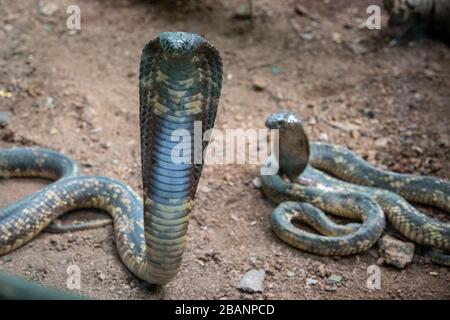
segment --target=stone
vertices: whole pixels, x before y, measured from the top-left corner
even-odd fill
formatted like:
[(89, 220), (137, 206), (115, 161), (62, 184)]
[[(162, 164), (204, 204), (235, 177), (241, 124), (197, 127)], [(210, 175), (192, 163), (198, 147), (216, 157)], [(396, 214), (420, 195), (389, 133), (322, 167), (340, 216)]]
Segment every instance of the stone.
[(358, 43), (349, 43), (348, 45), (350, 50), (356, 55), (362, 55), (366, 53), (367, 53), (367, 48), (362, 45)]
[(341, 283), (342, 279), (342, 276), (336, 274), (332, 274), (327, 280), (329, 283), (333, 284), (337, 284)]
[(0, 110), (0, 127), (5, 127), (9, 124), (10, 120), (10, 114), (7, 112), (1, 112)]
[(249, 271), (241, 278), (238, 289), (242, 291), (250, 293), (261, 293), (264, 291), (264, 287), (263, 283), (266, 275), (264, 269), (258, 269), (260, 270), (253, 269)]
[(45, 109), (50, 109), (54, 107), (54, 101), (53, 97), (49, 96), (48, 95), (45, 99), (44, 104)]
[(263, 78), (258, 76), (254, 76), (256, 77), (253, 77), (252, 82), (253, 89), (256, 91), (262, 91), (266, 90), (266, 89), (268, 85), (267, 81)]
[(319, 281), (313, 278), (307, 278), (306, 280), (306, 284), (309, 286), (313, 286), (317, 284), (318, 282)]
[(324, 141), (329, 141), (329, 137), (327, 133), (323, 132), (321, 134), (320, 132), (319, 139), (319, 140)]
[(310, 41), (314, 39), (314, 34), (311, 32), (303, 32), (301, 35), (302, 39), (304, 39), (306, 41)]
[(255, 177), (252, 181), (253, 186), (257, 189), (260, 189), (262, 186), (262, 182), (260, 177)]
[(38, 9), (40, 14), (44, 16), (52, 16), (58, 10), (58, 6), (57, 4), (52, 2), (40, 1), (38, 5)]
[(98, 278), (101, 282), (102, 281), (106, 280), (106, 275), (104, 273), (100, 272), (98, 274)]
[(250, 20), (252, 17), (252, 10), (251, 6), (247, 3), (242, 3), (242, 4), (238, 6), (238, 7), (234, 13), (234, 18), (240, 20)]
[(378, 241), (379, 247), (379, 253), (384, 263), (392, 265), (400, 269), (402, 269), (412, 262), (414, 255), (414, 250), (415, 246), (414, 243), (401, 241), (389, 235), (385, 235)]

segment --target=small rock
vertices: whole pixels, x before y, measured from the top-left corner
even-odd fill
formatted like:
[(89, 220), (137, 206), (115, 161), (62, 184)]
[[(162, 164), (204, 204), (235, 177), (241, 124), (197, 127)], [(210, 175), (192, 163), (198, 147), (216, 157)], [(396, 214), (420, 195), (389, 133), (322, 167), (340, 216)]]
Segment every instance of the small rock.
[(263, 283), (265, 278), (266, 272), (262, 269), (259, 270), (253, 269), (249, 271), (241, 278), (238, 289), (244, 292), (255, 293), (257, 293), (255, 292), (261, 293), (265, 290), (264, 289)]
[(280, 74), (282, 71), (281, 67), (277, 66), (278, 65), (273, 65), (271, 68), (271, 73), (274, 75)]
[(305, 15), (309, 15), (309, 13), (307, 9), (303, 6), (300, 4), (296, 4), (295, 7), (295, 13), (296, 13), (301, 16)]
[(39, 4), (38, 9), (40, 14), (46, 16), (52, 16), (58, 9), (58, 7), (56, 3), (51, 2), (47, 2), (41, 1)]
[(366, 53), (367, 53), (367, 48), (362, 45), (358, 43), (349, 43), (348, 45), (351, 51), (356, 55), (362, 55)]
[(350, 133), (350, 135), (353, 139), (358, 140), (360, 137), (361, 136), (358, 130), (351, 130)]
[(98, 278), (101, 282), (102, 281), (106, 280), (106, 275), (101, 272), (98, 272)]
[(313, 286), (317, 284), (318, 282), (319, 281), (313, 278), (307, 278), (306, 280), (306, 284), (309, 286)]
[(323, 132), (321, 134), (320, 132), (319, 139), (319, 140), (324, 141), (329, 141), (329, 137), (327, 133)]
[(45, 109), (50, 109), (54, 107), (54, 100), (51, 96), (47, 96), (45, 99), (44, 104)]
[(439, 274), (436, 272), (429, 272), (429, 274), (433, 276), (437, 276)]
[(310, 41), (314, 39), (314, 34), (311, 32), (305, 32), (301, 34), (302, 39), (304, 39), (306, 41)]
[(289, 276), (290, 278), (295, 276), (295, 273), (291, 271), (288, 271), (287, 274), (288, 278)]
[(329, 283), (333, 284), (337, 284), (341, 283), (342, 279), (342, 276), (336, 274), (332, 274), (327, 280)]
[(132, 281), (131, 279), (130, 285), (129, 283), (130, 288), (134, 288), (138, 287), (139, 283), (139, 281), (135, 279), (133, 279)]
[(375, 163), (377, 154), (377, 151), (375, 150), (368, 150), (367, 153), (368, 157), (367, 155), (367, 161), (371, 163)]
[(0, 127), (5, 127), (9, 124), (10, 120), (10, 114), (7, 112), (0, 112)]
[(450, 141), (449, 137), (445, 135), (441, 135), (438, 139), (437, 141), (437, 145), (441, 147), (449, 147), (450, 145)]
[(313, 125), (315, 125), (317, 122), (316, 117), (312, 116), (311, 116), (308, 121), (308, 124)]
[(422, 102), (424, 99), (423, 95), (419, 93), (415, 93), (414, 96), (415, 100), (418, 102)]
[(260, 189), (262, 186), (262, 182), (260, 177), (255, 177), (252, 181), (253, 186), (257, 189)]
[(249, 260), (250, 264), (254, 267), (256, 266), (258, 262), (258, 258), (256, 257), (250, 257)]
[(378, 147), (386, 147), (388, 145), (389, 139), (390, 138), (385, 137), (384, 138), (380, 138), (376, 139), (375, 144)]
[(335, 43), (339, 44), (342, 43), (342, 35), (340, 33), (334, 32), (332, 34), (332, 39)]
[(248, 20), (252, 18), (252, 11), (250, 5), (247, 3), (241, 3), (243, 4), (239, 5), (237, 9), (234, 13), (234, 18), (235, 18), (239, 20)]
[(337, 291), (337, 288), (333, 286), (326, 286), (322, 289), (325, 291), (329, 292), (333, 292)]
[(254, 90), (257, 91), (263, 91), (267, 88), (268, 84), (266, 80), (264, 78), (257, 76), (255, 76), (252, 80), (252, 85)]
[(423, 72), (426, 77), (430, 79), (433, 79), (435, 76), (435, 72), (433, 70), (429, 69), (425, 69)]
[(414, 255), (414, 244), (410, 242), (404, 242), (394, 238), (388, 235), (384, 235), (378, 242), (379, 246), (379, 253), (382, 258), (384, 263), (396, 266), (398, 268), (403, 269), (407, 265), (411, 263)]
[(319, 275), (323, 278), (327, 275), (327, 272), (324, 265), (321, 264), (318, 268), (318, 270), (317, 270)]
[(110, 141), (106, 141), (108, 142), (102, 143), (100, 145), (103, 149), (107, 150), (111, 148), (112, 144)]
[(210, 189), (206, 184), (205, 186), (201, 187), (200, 191), (203, 193), (208, 193), (212, 191), (211, 187)]

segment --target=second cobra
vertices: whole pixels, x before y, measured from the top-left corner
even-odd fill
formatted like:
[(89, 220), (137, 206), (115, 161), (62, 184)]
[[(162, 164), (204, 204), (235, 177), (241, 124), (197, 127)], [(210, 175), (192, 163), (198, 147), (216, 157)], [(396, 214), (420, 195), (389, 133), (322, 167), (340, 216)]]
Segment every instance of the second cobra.
[[(374, 167), (346, 148), (318, 142), (309, 143), (300, 121), (294, 113), (280, 112), (271, 115), (265, 123), (270, 129), (279, 129), (279, 174), (271, 175), (262, 175), (263, 191), (273, 202), (281, 204), (272, 213), (272, 226), (276, 234), (291, 245), (303, 250), (322, 255), (349, 255), (367, 250), (374, 244), (383, 232), (385, 225), (384, 215), (402, 236), (430, 249), (429, 254), (434, 263), (450, 266), (450, 256), (445, 253), (450, 251), (450, 225), (433, 219), (423, 214), (411, 205), (408, 201), (434, 206), (450, 213), (450, 183), (437, 178), (396, 173)], [(321, 210), (343, 217), (360, 220), (363, 224), (338, 225), (328, 218)], [(305, 222), (318, 231), (320, 235), (309, 232), (294, 226), (294, 220)], [(339, 180), (318, 170), (322, 170), (345, 181)], [(286, 182), (281, 176), (285, 175), (292, 181)]]

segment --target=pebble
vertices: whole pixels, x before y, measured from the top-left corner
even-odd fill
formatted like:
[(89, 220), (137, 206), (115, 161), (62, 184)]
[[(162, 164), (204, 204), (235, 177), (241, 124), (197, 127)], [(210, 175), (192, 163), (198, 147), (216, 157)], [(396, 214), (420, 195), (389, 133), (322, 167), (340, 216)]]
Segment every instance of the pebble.
[(257, 189), (260, 189), (262, 186), (262, 182), (260, 177), (255, 177), (252, 181), (253, 186)]
[(388, 235), (384, 235), (378, 242), (379, 246), (379, 253), (383, 262), (397, 267), (398, 268), (402, 269), (412, 262), (414, 255), (414, 251), (415, 247), (414, 243), (410, 242), (404, 242), (392, 237)]
[(425, 76), (430, 79), (434, 78), (435, 76), (435, 72), (433, 70), (429, 69), (426, 69), (423, 71)]
[(324, 265), (320, 265), (318, 268), (318, 270), (317, 270), (320, 276), (323, 278), (327, 275), (327, 272)]
[(291, 271), (288, 271), (287, 274), (288, 277), (294, 277), (295, 275), (295, 273)]
[(359, 131), (355, 130), (351, 130), (350, 132), (350, 136), (354, 139), (357, 140), (359, 139), (361, 135), (360, 135)]
[(104, 273), (100, 272), (98, 272), (98, 278), (101, 282), (102, 281), (106, 280), (106, 275)]
[(0, 112), (0, 127), (5, 127), (9, 124), (10, 120), (10, 114), (7, 112)]
[(333, 284), (337, 284), (341, 283), (342, 279), (342, 276), (335, 274), (333, 274), (327, 279), (329, 283)]
[(260, 270), (253, 269), (249, 271), (241, 278), (238, 289), (242, 291), (250, 293), (261, 293), (264, 291), (264, 287), (263, 283), (266, 275), (264, 269), (258, 269)]
[(319, 140), (324, 141), (329, 141), (329, 137), (327, 133), (323, 132), (321, 134), (320, 132), (319, 139)]
[(313, 125), (317, 124), (317, 122), (316, 118), (317, 117), (311, 116), (308, 121), (308, 124)]
[(306, 284), (310, 286), (313, 286), (317, 284), (318, 282), (319, 281), (313, 278), (307, 278), (306, 280)]
[(306, 41), (310, 41), (314, 39), (314, 34), (311, 32), (305, 32), (301, 34), (302, 39), (304, 39)]
[(239, 20), (247, 20), (251, 19), (252, 15), (251, 9), (249, 4), (245, 3), (241, 4), (241, 6), (240, 4), (234, 13), (234, 18), (238, 19)]
[(39, 4), (38, 9), (40, 14), (46, 16), (52, 16), (58, 9), (58, 7), (56, 3), (50, 2), (40, 1)]
[(267, 81), (263, 78), (258, 76), (254, 76), (256, 77), (253, 77), (252, 82), (253, 89), (256, 91), (262, 91), (266, 90), (266, 89), (268, 85)]
[(44, 104), (45, 109), (50, 109), (54, 107), (54, 101), (53, 97), (49, 96), (48, 95), (45, 99)]
[(367, 48), (362, 45), (358, 43), (349, 43), (348, 45), (351, 51), (356, 55), (362, 55), (366, 53), (367, 53)]
[(325, 291), (329, 292), (333, 292), (337, 291), (337, 288), (332, 286), (326, 286), (322, 289)]

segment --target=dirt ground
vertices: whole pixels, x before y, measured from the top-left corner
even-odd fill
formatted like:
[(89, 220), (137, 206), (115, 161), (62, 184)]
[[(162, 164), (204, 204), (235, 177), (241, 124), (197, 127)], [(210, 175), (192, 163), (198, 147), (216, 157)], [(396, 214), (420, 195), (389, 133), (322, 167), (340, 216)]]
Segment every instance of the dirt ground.
[[(11, 112), (10, 123), (0, 131), (0, 147), (41, 146), (61, 151), (77, 160), (86, 174), (97, 174), (121, 179), (141, 192), (138, 111), (138, 73), (140, 53), (145, 43), (163, 31), (183, 30), (199, 33), (215, 44), (221, 51), (224, 62), (224, 85), (216, 124), (216, 128), (264, 128), (264, 122), (269, 113), (285, 108), (296, 112), (304, 119), (308, 137), (348, 146), (373, 164), (396, 171), (435, 176), (450, 180), (450, 49), (441, 43), (423, 39), (402, 46), (389, 44), (384, 30), (369, 30), (361, 26), (367, 17), (366, 7), (382, 1), (368, 0), (303, 1), (297, 0), (253, 0), (253, 22), (236, 18), (236, 12), (247, 0), (148, 1), (140, 0), (82, 0), (12, 1), (0, 0), (0, 89), (11, 94), (0, 96), (0, 111)], [(27, 245), (0, 258), (0, 270), (20, 275), (43, 284), (65, 288), (68, 266), (75, 262), (81, 269), (81, 293), (97, 298), (118, 299), (336, 299), (391, 298), (450, 299), (450, 270), (431, 264), (421, 253), (416, 254), (413, 264), (403, 270), (381, 265), (381, 290), (366, 289), (367, 267), (377, 263), (377, 250), (345, 258), (320, 257), (291, 248), (271, 233), (269, 217), (274, 207), (251, 182), (259, 173), (258, 167), (249, 165), (217, 165), (204, 168), (188, 233), (188, 243), (181, 270), (176, 279), (162, 289), (150, 290), (123, 266), (114, 247), (112, 227), (64, 234), (43, 233)], [(43, 186), (47, 182), (40, 180), (4, 181), (0, 182), (0, 206), (4, 206)], [(264, 268), (266, 272), (265, 289), (262, 294), (244, 294), (237, 289), (240, 278), (251, 268)], [(81, 33), (71, 34), (66, 27), (66, 7), (76, 3), (81, 9)], [(326, 279), (333, 274), (343, 277), (339, 284), (330, 286)], [(450, 221), (444, 213), (432, 212), (441, 221)], [(57, 11), (47, 9), (50, 2), (57, 5)], [(262, 83), (262, 90), (254, 90), (254, 83)], [(310, 278), (317, 280), (316, 285), (306, 284)], [(81, 219), (76, 213), (70, 219)], [(387, 16), (383, 11), (383, 27)]]

